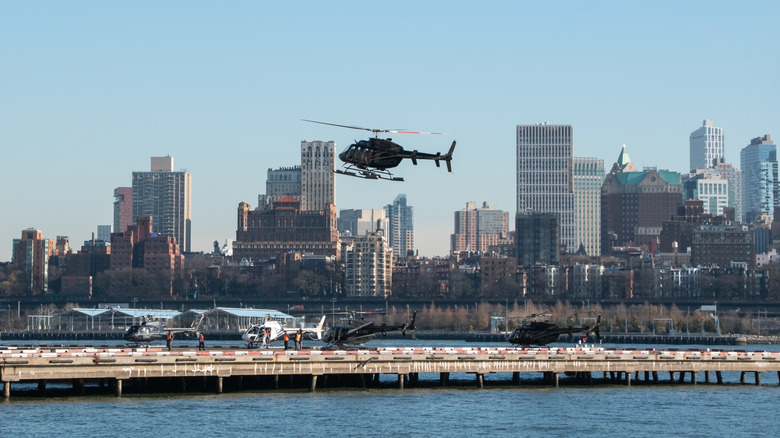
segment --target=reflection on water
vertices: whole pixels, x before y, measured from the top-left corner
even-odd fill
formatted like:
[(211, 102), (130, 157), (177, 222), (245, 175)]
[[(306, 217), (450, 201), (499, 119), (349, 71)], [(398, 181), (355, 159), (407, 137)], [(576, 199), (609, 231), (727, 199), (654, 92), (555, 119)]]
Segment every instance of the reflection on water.
[(490, 387), (481, 390), (465, 388), (349, 390), (315, 392), (247, 392), (212, 395), (207, 394), (106, 397), (65, 397), (53, 399), (15, 399), (0, 406), (0, 419), (4, 436), (39, 436), (54, 433), (72, 436), (108, 436), (138, 434), (161, 437), (191, 434), (202, 436), (244, 435), (381, 437), (394, 436), (531, 436), (550, 435), (601, 436), (605, 435), (636, 436), (666, 435), (685, 436), (768, 436), (776, 426), (772, 414), (759, 415), (775, 403), (780, 388), (773, 386), (665, 386), (636, 387), (612, 386), (554, 388)]

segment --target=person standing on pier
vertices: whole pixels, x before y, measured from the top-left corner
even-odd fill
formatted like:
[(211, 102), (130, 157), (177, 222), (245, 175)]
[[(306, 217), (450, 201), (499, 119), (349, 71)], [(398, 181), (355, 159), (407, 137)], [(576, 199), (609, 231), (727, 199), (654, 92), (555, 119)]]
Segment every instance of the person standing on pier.
[(198, 339), (199, 341), (198, 349), (201, 351), (205, 350), (205, 338), (203, 333), (201, 332), (199, 335)]
[(288, 349), (288, 345), (289, 337), (288, 333), (285, 330), (283, 337), (284, 345), (284, 349), (286, 350)]
[(166, 342), (168, 351), (171, 351), (171, 346), (173, 337), (173, 333), (172, 331), (168, 331), (166, 339)]
[(302, 331), (299, 329), (296, 333), (294, 338), (295, 344), (295, 349), (297, 350), (301, 350), (302, 348)]

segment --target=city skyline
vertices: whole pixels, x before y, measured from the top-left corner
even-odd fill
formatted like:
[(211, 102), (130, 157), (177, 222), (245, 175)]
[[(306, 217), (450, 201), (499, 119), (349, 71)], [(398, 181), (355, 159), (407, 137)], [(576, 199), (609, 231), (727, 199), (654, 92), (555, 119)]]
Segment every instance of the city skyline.
[[(241, 202), (253, 203), (265, 189), (266, 171), (299, 162), (301, 141), (334, 141), (336, 153), (371, 133), (304, 123), (302, 118), (374, 128), (438, 131), (447, 135), (393, 135), (393, 139), (408, 149), (443, 153), (457, 139), (451, 174), (430, 162), (404, 163), (394, 172), (406, 179), (402, 184), (337, 176), (337, 209), (377, 209), (404, 193), (414, 210), (414, 247), (424, 256), (448, 255), (453, 213), (470, 200), (485, 200), (515, 215), (515, 127), (546, 122), (573, 126), (573, 157), (598, 157), (609, 169), (625, 143), (635, 165), (688, 173), (690, 134), (708, 119), (725, 131), (725, 161), (740, 168), (740, 152), (754, 138), (779, 135), (777, 39), (772, 26), (761, 24), (780, 11), (775, 2), (684, 2), (625, 3), (437, 2), (416, 3), (327, 5), (314, 2), (293, 5), (235, 2), (228, 7), (202, 2), (155, 4), (153, 13), (139, 5), (77, 2), (10, 3), (0, 18), (0, 52), (6, 62), (0, 80), (5, 85), (0, 108), (0, 141), (5, 180), (15, 182), (0, 191), (0, 261), (11, 261), (12, 240), (30, 226), (41, 231), (47, 240), (66, 234), (72, 243), (88, 240), (99, 225), (113, 223), (113, 189), (131, 185), (131, 172), (146, 170), (150, 156), (174, 156), (192, 177), (192, 251), (211, 252), (214, 242), (235, 237), (235, 207)], [(378, 22), (389, 23), (373, 32), (362, 32)]]

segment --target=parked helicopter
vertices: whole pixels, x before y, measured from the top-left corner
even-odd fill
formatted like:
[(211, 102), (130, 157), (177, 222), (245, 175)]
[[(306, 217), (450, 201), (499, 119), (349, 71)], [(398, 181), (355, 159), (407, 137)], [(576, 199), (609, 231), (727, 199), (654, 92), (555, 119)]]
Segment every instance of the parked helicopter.
[(142, 323), (138, 325), (133, 325), (123, 334), (123, 339), (137, 345), (149, 345), (152, 341), (165, 340), (169, 332), (175, 334), (179, 333), (194, 334), (197, 338), (205, 316), (202, 312), (199, 319), (192, 324), (190, 328), (173, 328), (165, 327), (164, 322), (159, 319), (152, 316), (144, 317)]
[(390, 326), (383, 324), (378, 326), (374, 323), (361, 318), (357, 319), (352, 315), (347, 318), (340, 319), (339, 323), (326, 329), (322, 339), (326, 344), (335, 346), (341, 348), (347, 345), (354, 346), (361, 345), (371, 340), (379, 333), (385, 334), (391, 331), (400, 331), (405, 337), (406, 331), (415, 331), (415, 324), (416, 312), (414, 312), (410, 320), (405, 324)]
[(252, 348), (261, 344), (267, 347), (271, 342), (279, 340), (284, 336), (286, 331), (291, 341), (294, 333), (300, 330), (302, 334), (310, 339), (322, 339), (323, 328), (326, 317), (324, 315), (316, 327), (286, 327), (276, 320), (272, 320), (268, 315), (262, 324), (252, 324), (242, 335), (242, 340), (247, 342), (247, 348)]
[(599, 315), (593, 328), (587, 326), (579, 327), (570, 327), (562, 328), (556, 324), (545, 321), (539, 321), (538, 318), (549, 315), (545, 314), (535, 314), (522, 318), (530, 321), (515, 329), (506, 340), (513, 345), (520, 345), (527, 347), (534, 345), (537, 346), (543, 346), (556, 341), (560, 335), (565, 334), (582, 333), (589, 337), (592, 332), (600, 341), (600, 330), (599, 326), (602, 315)]
[(384, 179), (392, 181), (403, 181), (403, 177), (395, 177), (387, 169), (397, 167), (403, 159), (410, 159), (415, 166), (418, 160), (433, 160), (438, 168), (443, 160), (446, 164), (448, 172), (452, 172), (451, 161), (456, 142), (453, 141), (448, 152), (444, 155), (438, 152), (434, 154), (407, 150), (398, 144), (393, 142), (391, 138), (383, 139), (379, 138), (379, 133), (430, 134), (443, 134), (435, 132), (420, 132), (400, 130), (391, 130), (364, 128), (356, 126), (336, 124), (303, 119), (303, 121), (333, 126), (369, 131), (374, 133), (374, 137), (367, 140), (357, 141), (339, 154), (339, 158), (344, 164), (344, 170), (336, 169), (336, 173), (369, 179)]

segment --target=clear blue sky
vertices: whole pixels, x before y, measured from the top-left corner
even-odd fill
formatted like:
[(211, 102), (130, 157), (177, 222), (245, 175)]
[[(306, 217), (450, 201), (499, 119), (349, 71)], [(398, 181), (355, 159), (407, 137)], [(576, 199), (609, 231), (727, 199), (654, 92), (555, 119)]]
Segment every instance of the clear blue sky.
[(0, 156), (3, 186), (0, 197), (0, 262), (11, 259), (12, 241), (28, 226), (42, 230), (46, 239), (65, 234), (77, 249), (100, 224), (113, 224), (113, 188), (131, 185), (131, 171), (149, 171), (150, 156), (173, 155), (176, 168), (191, 172), (193, 184), (193, 250), (210, 251), (212, 241), (235, 237), (237, 205), (244, 200), (255, 207), (258, 194), (265, 192), (266, 169), (299, 164), (300, 140), (334, 140), (340, 151), (365, 133), (301, 122), (302, 118), (369, 127), (447, 132), (448, 136), (394, 136), (401, 145), (425, 151), (444, 151), (452, 140), (458, 140), (452, 175), (430, 163), (402, 164), (396, 173), (407, 179), (401, 183), (337, 177), (337, 208), (381, 208), (403, 192), (415, 210), (415, 245), (423, 256), (447, 255), (454, 214), (470, 201), (487, 202), (515, 215), (515, 125), (545, 122), (574, 125), (574, 156), (596, 156), (610, 168), (624, 142), (635, 165), (687, 171), (689, 134), (709, 118), (726, 132), (726, 159), (739, 167), (739, 152), (752, 138), (769, 133), (780, 139), (780, 66), (779, 1), (538, 1), (333, 1), (259, 2), (139, 1), (135, 2), (65, 1), (0, 1)]

